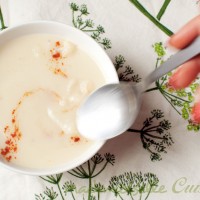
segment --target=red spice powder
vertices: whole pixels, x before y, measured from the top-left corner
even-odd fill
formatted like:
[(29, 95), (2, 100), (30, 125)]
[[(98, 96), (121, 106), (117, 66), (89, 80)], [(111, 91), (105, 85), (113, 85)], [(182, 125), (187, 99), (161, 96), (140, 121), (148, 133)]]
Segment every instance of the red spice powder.
[(7, 156), (6, 159), (8, 162), (12, 159), (12, 156)]
[(56, 46), (60, 46), (60, 42), (58, 40), (56, 43)]
[(11, 139), (10, 139), (5, 142), (5, 143), (9, 145), (10, 143), (11, 145)]
[(1, 155), (6, 156), (9, 152), (10, 154), (10, 149), (7, 145), (4, 149), (1, 149)]
[(74, 142), (79, 142), (80, 141), (80, 137), (76, 136), (72, 136), (74, 137), (71, 137), (71, 140)]
[(61, 54), (58, 52), (57, 52), (51, 56), (56, 59), (57, 59), (61, 57)]
[(17, 136), (16, 132), (15, 132), (10, 135), (14, 138)]
[(15, 147), (13, 148), (14, 152), (17, 152), (17, 147)]
[(4, 133), (6, 133), (8, 131), (9, 127), (10, 126), (6, 126), (4, 129)]
[(33, 91), (28, 91), (24, 93), (24, 94), (21, 98), (17, 104), (17, 105), (12, 111), (11, 125), (6, 125), (4, 128), (4, 134), (6, 134), (7, 139), (5, 142), (5, 147), (0, 149), (0, 153), (5, 160), (9, 161), (13, 158), (17, 159), (16, 158), (16, 156), (12, 155), (17, 152), (18, 148), (18, 141), (21, 139), (22, 135), (17, 122), (17, 111), (20, 107), (23, 102), (24, 98), (25, 98), (33, 94), (35, 92)]
[(67, 74), (59, 68), (49, 68), (53, 73), (57, 75), (61, 75), (62, 77), (67, 78)]

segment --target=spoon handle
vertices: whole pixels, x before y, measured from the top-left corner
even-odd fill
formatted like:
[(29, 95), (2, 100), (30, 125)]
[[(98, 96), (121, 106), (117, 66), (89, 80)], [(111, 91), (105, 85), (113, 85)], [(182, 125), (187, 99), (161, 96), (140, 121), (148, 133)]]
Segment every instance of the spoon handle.
[(145, 85), (147, 86), (163, 76), (164, 75), (176, 68), (200, 53), (200, 36), (198, 36), (190, 45), (185, 48), (181, 50), (173, 56), (170, 57), (167, 61), (162, 64), (156, 69), (147, 77), (145, 81)]

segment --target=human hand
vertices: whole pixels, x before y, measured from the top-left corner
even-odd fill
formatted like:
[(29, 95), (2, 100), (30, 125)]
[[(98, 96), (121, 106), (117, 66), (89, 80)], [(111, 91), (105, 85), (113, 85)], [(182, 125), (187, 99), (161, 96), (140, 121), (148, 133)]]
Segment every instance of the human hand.
[[(174, 88), (175, 89), (181, 89), (188, 86), (198, 75), (200, 72), (200, 55), (197, 56), (181, 66), (172, 76), (169, 81), (170, 86)], [(169, 43), (170, 46), (174, 46), (176, 48), (181, 49), (185, 47), (191, 43), (199, 34), (200, 36), (200, 14), (188, 23), (175, 34), (170, 38)], [(192, 109), (192, 118), (195, 123), (200, 123), (200, 89), (198, 89), (196, 94), (194, 107)]]
[[(186, 87), (196, 78), (200, 71), (200, 56), (197, 56), (180, 67), (173, 75), (170, 80), (170, 85), (176, 89), (180, 89)], [(188, 23), (175, 34), (171, 37), (169, 41), (169, 45), (173, 46), (178, 49), (181, 49), (185, 47), (191, 43), (199, 34), (200, 36), (200, 15), (199, 15)]]

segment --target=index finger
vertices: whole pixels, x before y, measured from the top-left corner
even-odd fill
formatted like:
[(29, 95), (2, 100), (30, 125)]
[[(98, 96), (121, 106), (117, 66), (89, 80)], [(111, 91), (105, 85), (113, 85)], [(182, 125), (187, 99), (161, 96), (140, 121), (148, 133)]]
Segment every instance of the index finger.
[(171, 45), (179, 49), (181, 49), (185, 47), (191, 43), (199, 34), (200, 36), (200, 15), (199, 15), (189, 22), (184, 26), (175, 34), (170, 38), (169, 43)]

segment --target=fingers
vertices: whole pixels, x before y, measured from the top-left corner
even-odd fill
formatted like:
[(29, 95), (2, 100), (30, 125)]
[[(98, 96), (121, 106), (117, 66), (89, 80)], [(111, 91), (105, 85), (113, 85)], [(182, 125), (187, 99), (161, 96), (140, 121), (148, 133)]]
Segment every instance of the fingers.
[(168, 43), (169, 43), (169, 45), (173, 46), (179, 49), (181, 49), (185, 47), (189, 44), (199, 35), (200, 35), (200, 15), (196, 17), (184, 26), (178, 32), (172, 36)]
[(192, 118), (192, 121), (195, 123), (200, 123), (200, 102), (196, 103), (192, 109), (192, 114), (191, 112), (192, 116), (191, 114)]
[(169, 80), (169, 84), (175, 89), (181, 89), (186, 87), (196, 78), (200, 71), (200, 56), (198, 56), (184, 64), (173, 74)]
[[(187, 87), (198, 75), (200, 71), (200, 55), (189, 61), (180, 67), (171, 77), (169, 81), (170, 86), (171, 86), (175, 89), (181, 89)], [(174, 35), (170, 38), (169, 42), (169, 45), (173, 46), (179, 49), (181, 49), (185, 47), (191, 43), (196, 37), (200, 35), (200, 15), (199, 15), (188, 23), (182, 28)], [(192, 109), (191, 115), (192, 119), (192, 121), (196, 123), (200, 123), (200, 89), (199, 87), (195, 96), (195, 103)]]

